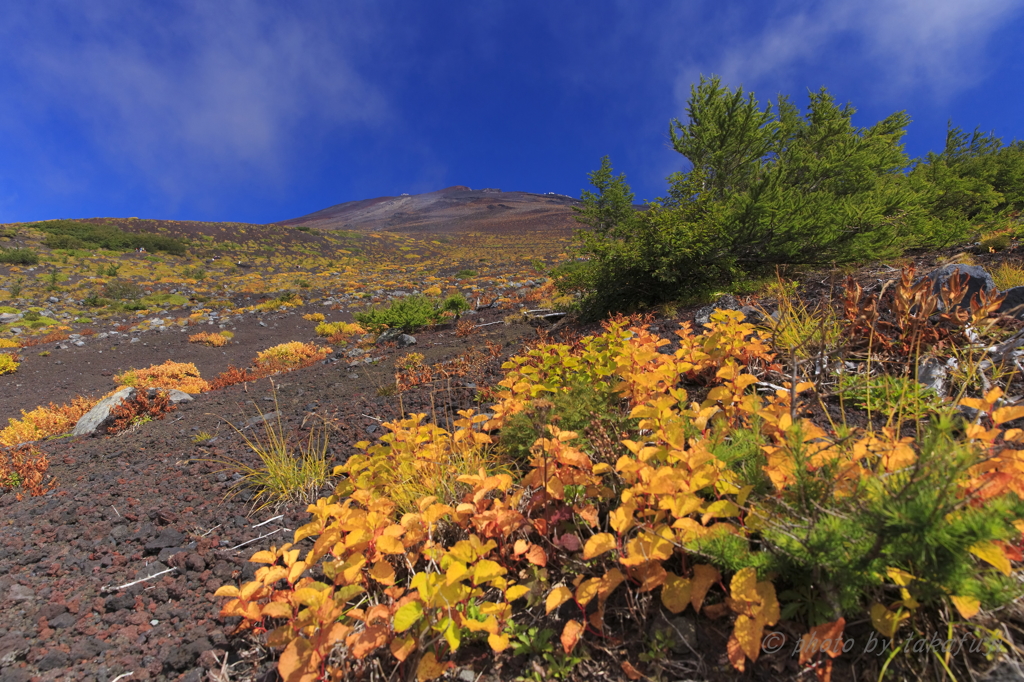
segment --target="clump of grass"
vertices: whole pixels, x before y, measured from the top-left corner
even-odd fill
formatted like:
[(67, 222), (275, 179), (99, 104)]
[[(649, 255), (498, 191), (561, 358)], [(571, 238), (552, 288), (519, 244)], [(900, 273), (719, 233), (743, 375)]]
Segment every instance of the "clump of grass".
[(13, 339), (0, 339), (0, 348), (20, 348), (22, 344)]
[(876, 412), (881, 412), (906, 419), (914, 420), (923, 418), (940, 410), (943, 405), (943, 401), (936, 391), (919, 383), (911, 378), (883, 374), (871, 377), (852, 375), (844, 375), (840, 378), (839, 391), (844, 398), (851, 400), (858, 408)]
[(456, 279), (466, 279), (471, 278), (477, 276), (477, 271), (469, 269), (463, 269), (456, 273), (455, 276)]
[(1020, 263), (1008, 262), (1004, 262), (999, 265), (991, 274), (998, 290), (1003, 291), (1018, 286), (1024, 286), (1024, 268)]
[(773, 315), (762, 309), (766, 325), (772, 332), (772, 344), (781, 351), (787, 351), (809, 356), (834, 351), (842, 343), (843, 329), (840, 317), (826, 301), (813, 306), (804, 301), (796, 294), (796, 283), (785, 283), (779, 280), (768, 287), (768, 293), (776, 298), (778, 308)]
[(302, 316), (305, 320), (319, 323), (324, 322), (325, 318), (324, 313), (309, 313)]
[(295, 447), (289, 442), (281, 419), (275, 389), (274, 396), (276, 419), (269, 419), (257, 408), (265, 426), (262, 436), (250, 436), (237, 427), (231, 425), (234, 430), (260, 459), (260, 465), (252, 465), (236, 460), (216, 460), (237, 471), (243, 477), (231, 490), (237, 494), (244, 486), (254, 490), (253, 511), (257, 512), (270, 506), (279, 506), (290, 501), (312, 502), (331, 476), (328, 458), (329, 434), (327, 427), (322, 424), (311, 429), (305, 443)]

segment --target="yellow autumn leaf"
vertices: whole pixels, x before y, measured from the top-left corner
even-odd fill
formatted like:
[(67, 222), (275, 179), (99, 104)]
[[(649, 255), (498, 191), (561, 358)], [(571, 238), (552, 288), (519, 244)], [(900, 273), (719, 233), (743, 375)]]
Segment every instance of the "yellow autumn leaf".
[(976, 615), (980, 609), (980, 600), (974, 597), (968, 596), (951, 596), (951, 600), (959, 613), (964, 619), (969, 619)]
[(401, 540), (393, 536), (387, 535), (382, 535), (377, 539), (376, 546), (379, 551), (385, 554), (401, 554), (405, 553), (405, 548)]
[(531, 589), (524, 585), (513, 585), (506, 590), (505, 595), (506, 601), (510, 603), (528, 594)]
[(417, 682), (427, 682), (440, 676), (446, 671), (450, 664), (447, 662), (439, 662), (433, 652), (428, 652), (423, 655), (417, 667)]
[(418, 601), (409, 601), (402, 605), (395, 613), (393, 620), (393, 626), (396, 633), (404, 632), (410, 628), (418, 622), (422, 616), (424, 611), (422, 602)]
[(899, 614), (890, 610), (882, 604), (878, 603), (872, 605), (869, 611), (872, 623), (876, 630), (881, 634), (892, 639), (901, 622), (909, 617), (908, 613)]
[(662, 602), (668, 610), (675, 614), (681, 613), (691, 601), (691, 595), (692, 581), (687, 578), (683, 578), (673, 573), (669, 572), (663, 584), (661, 594)]
[(599, 533), (590, 537), (585, 544), (583, 554), (583, 559), (588, 560), (598, 556), (610, 550), (615, 548), (616, 544), (615, 536), (609, 533)]
[(277, 559), (277, 555), (273, 552), (266, 550), (255, 553), (249, 560), (251, 563), (262, 563), (271, 564), (275, 563)]
[(383, 585), (390, 585), (394, 584), (396, 574), (393, 567), (386, 561), (379, 561), (373, 565), (370, 571), (370, 576), (379, 583)]
[(214, 596), (221, 597), (239, 597), (239, 591), (237, 587), (232, 585), (223, 585), (216, 590)]
[(756, 661), (761, 649), (761, 642), (763, 631), (763, 622), (759, 619), (751, 618), (743, 613), (736, 617), (733, 634), (747, 658)]
[(1024, 406), (1009, 406), (996, 409), (992, 413), (992, 420), (995, 425), (999, 425), (1003, 423), (1024, 417)]
[(488, 637), (488, 643), (494, 652), (503, 652), (510, 644), (510, 639), (508, 635), (504, 634), (490, 634)]
[(507, 570), (495, 561), (483, 559), (477, 562), (474, 567), (472, 580), (475, 586), (488, 582), (506, 574)]
[(558, 586), (551, 591), (546, 599), (545, 606), (547, 614), (560, 606), (572, 597), (572, 592), (567, 586)]
[(969, 551), (974, 555), (991, 564), (1006, 576), (1011, 575), (1012, 569), (1010, 562), (1002, 548), (990, 541), (986, 541), (970, 546)]

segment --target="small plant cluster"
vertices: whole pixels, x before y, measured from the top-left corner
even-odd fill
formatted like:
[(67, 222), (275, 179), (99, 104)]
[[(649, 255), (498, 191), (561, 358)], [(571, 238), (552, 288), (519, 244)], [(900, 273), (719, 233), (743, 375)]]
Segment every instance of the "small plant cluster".
[(229, 340), (223, 333), (218, 333), (203, 332), (189, 336), (189, 343), (198, 343), (214, 347), (222, 347), (228, 344)]
[[(1024, 480), (1016, 464), (1024, 432), (1009, 425), (1024, 409), (1003, 404), (1001, 389), (959, 400), (979, 417), (966, 425), (939, 419), (915, 440), (896, 429), (824, 428), (804, 416), (812, 383), (786, 381), (764, 396), (751, 389), (779, 366), (766, 332), (758, 333), (734, 311), (719, 311), (701, 335), (684, 323), (674, 352), (661, 352), (668, 341), (621, 318), (605, 324), (605, 333), (568, 344), (544, 344), (508, 362), (490, 418), (465, 410), (450, 433), (416, 415), (386, 425), (390, 433), (334, 471), (347, 477), (332, 496), (310, 506), (312, 521), (295, 532), (294, 542), (257, 553), (251, 560), (264, 565), (249, 584), (220, 587), (224, 616), (242, 617), (242, 626), (269, 630), (268, 644), (283, 649), (277, 669), (287, 679), (349, 679), (389, 658), (409, 676), (425, 681), (442, 675), (461, 646), (475, 639), (502, 653), (527, 621), (559, 633), (560, 656), (586, 656), (587, 642), (622, 641), (662, 610), (675, 614), (691, 608), (705, 617), (732, 621), (725, 656), (740, 671), (759, 660), (764, 633), (785, 619), (788, 631), (841, 638), (848, 617), (863, 617), (896, 648), (903, 633), (972, 635), (979, 612), (1008, 603), (1022, 592), (1011, 574), (1024, 524)], [(582, 432), (563, 430), (561, 396), (584, 384), (609, 397), (604, 416)], [(543, 432), (517, 462), (501, 455), (507, 428), (523, 413)], [(836, 650), (804, 651), (800, 663), (828, 678)], [(646, 662), (619, 658), (623, 672), (637, 680)], [(497, 451), (489, 433), (500, 428)]]
[(216, 390), (239, 383), (252, 382), (279, 373), (307, 367), (326, 358), (334, 350), (329, 347), (320, 347), (310, 343), (288, 342), (271, 348), (259, 353), (252, 366), (244, 370), (231, 366), (211, 382), (211, 390)]
[(311, 343), (297, 342), (287, 342), (257, 353), (255, 365), (262, 368), (271, 368), (277, 370), (290, 370), (308, 366), (324, 359), (334, 351), (329, 347), (321, 347)]
[(148, 391), (142, 390), (137, 392), (135, 397), (131, 400), (123, 401), (111, 411), (112, 422), (107, 429), (107, 434), (115, 434), (130, 430), (134, 430), (143, 424), (162, 418), (173, 409), (166, 391), (158, 391), (153, 397), (149, 397)]
[(20, 367), (20, 357), (12, 353), (0, 352), (0, 375), (14, 373)]
[(326, 337), (329, 342), (335, 344), (345, 344), (353, 337), (362, 335), (366, 333), (366, 329), (359, 325), (354, 323), (340, 322), (329, 323), (321, 320), (315, 329), (316, 334), (321, 337)]
[(0, 263), (4, 263), (18, 265), (34, 265), (39, 263), (39, 257), (37, 253), (30, 249), (26, 248), (18, 248), (12, 249), (0, 248)]
[(426, 326), (438, 324), (449, 319), (456, 318), (470, 307), (468, 301), (460, 294), (454, 294), (443, 300), (433, 300), (423, 295), (416, 295), (399, 298), (383, 308), (375, 308), (354, 314), (355, 320), (377, 333), (385, 328), (400, 329), (405, 332), (411, 332)]
[(314, 423), (309, 429), (304, 443), (294, 445), (283, 425), (275, 390), (274, 395), (276, 419), (270, 419), (256, 408), (264, 424), (264, 434), (260, 436), (250, 436), (233, 425), (233, 429), (259, 458), (261, 465), (251, 465), (238, 460), (214, 460), (239, 473), (242, 477), (232, 490), (237, 493), (244, 487), (256, 489), (252, 501), (255, 512), (272, 505), (279, 505), (293, 500), (312, 502), (327, 483), (332, 474), (328, 458), (329, 442), (329, 428), (326, 422)]
[(46, 233), (43, 243), (53, 249), (88, 249), (101, 248), (124, 251), (140, 248), (150, 251), (162, 251), (175, 255), (184, 255), (187, 247), (179, 240), (161, 235), (126, 232), (114, 225), (64, 220), (54, 220), (29, 225)]
[(24, 492), (28, 492), (32, 497), (44, 495), (56, 486), (56, 480), (52, 479), (44, 484), (45, 473), (48, 467), (48, 459), (45, 453), (27, 444), (15, 447), (0, 447), (0, 490), (7, 488), (18, 490), (17, 499), (21, 500)]
[(0, 431), (0, 446), (14, 446), (39, 440), (64, 433), (74, 427), (78, 420), (96, 404), (96, 400), (80, 397), (67, 404), (58, 406), (52, 403), (27, 412), (22, 410), (22, 419), (10, 419), (8, 426)]
[(189, 393), (201, 393), (210, 389), (210, 384), (202, 379), (198, 370), (193, 363), (180, 363), (167, 360), (162, 364), (143, 369), (133, 369), (113, 378), (118, 385), (135, 387), (141, 391), (148, 388), (174, 389)]

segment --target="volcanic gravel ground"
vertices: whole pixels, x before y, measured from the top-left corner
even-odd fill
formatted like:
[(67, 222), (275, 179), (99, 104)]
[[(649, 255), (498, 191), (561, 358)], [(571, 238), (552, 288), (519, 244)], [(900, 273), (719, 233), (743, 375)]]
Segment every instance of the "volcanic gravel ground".
[[(438, 386), (415, 388), (400, 396), (405, 413), (427, 412), (443, 422), (445, 412), (472, 407), (476, 388), (500, 380), (500, 363), (525, 340), (537, 338), (531, 326), (497, 324), (466, 338), (457, 338), (451, 329), (417, 333), (418, 344), (410, 349), (378, 348), (370, 354), (385, 357), (376, 365), (351, 366), (347, 356), (273, 378), (275, 389), (268, 379), (203, 394), (160, 419), (119, 435), (45, 441), (38, 444), (47, 454), (59, 487), (44, 496), (17, 499), (15, 491), (0, 492), (0, 682), (65, 680), (107, 682), (115, 679), (204, 681), (207, 671), (233, 665), (231, 679), (261, 679), (273, 666), (258, 654), (239, 660), (249, 640), (230, 637), (232, 623), (217, 618), (223, 600), (212, 595), (219, 586), (253, 577), (255, 566), (246, 561), (256, 551), (291, 540), (291, 531), (309, 520), (302, 502), (250, 515), (249, 491), (227, 497), (237, 478), (214, 460), (233, 459), (256, 465), (257, 459), (227, 422), (243, 428), (250, 437), (261, 432), (258, 413), (279, 410), (284, 430), (300, 439), (304, 419), (315, 413), (331, 427), (330, 453), (336, 464), (345, 460), (358, 440), (374, 440), (384, 432), (380, 422), (399, 417), (399, 396), (378, 397), (379, 387), (393, 385), (394, 359), (414, 350), (425, 355), (428, 365), (450, 359), (492, 341), (505, 347), (501, 356), (487, 358), (472, 375)], [(60, 352), (83, 355), (66, 369), (40, 362), (30, 380), (53, 387), (56, 375), (97, 359), (95, 347)], [(6, 391), (3, 398), (31, 409), (36, 402)], [(168, 331), (147, 336), (170, 341), (186, 335)], [(152, 365), (154, 349), (147, 346), (148, 362), (124, 359), (135, 366)], [(200, 445), (192, 440), (200, 431), (213, 436)], [(499, 313), (475, 316), (477, 322), (495, 321)], [(89, 372), (98, 391), (103, 376)]]

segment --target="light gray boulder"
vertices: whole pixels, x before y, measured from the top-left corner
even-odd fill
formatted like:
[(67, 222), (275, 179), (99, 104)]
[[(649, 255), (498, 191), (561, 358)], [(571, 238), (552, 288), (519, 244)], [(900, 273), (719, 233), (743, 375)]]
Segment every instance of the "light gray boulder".
[(695, 313), (694, 322), (697, 325), (704, 325), (708, 323), (712, 314), (717, 310), (740, 310), (741, 306), (734, 296), (726, 294), (710, 305), (702, 307)]
[(88, 412), (79, 419), (73, 432), (73, 436), (93, 435), (111, 421), (111, 411), (124, 401), (129, 401), (135, 398), (137, 391), (132, 387), (125, 387), (101, 401)]
[(397, 339), (397, 343), (398, 347), (403, 348), (417, 344), (417, 340), (414, 336), (406, 334), (401, 334)]

